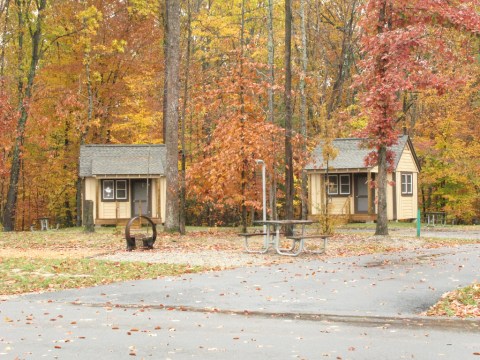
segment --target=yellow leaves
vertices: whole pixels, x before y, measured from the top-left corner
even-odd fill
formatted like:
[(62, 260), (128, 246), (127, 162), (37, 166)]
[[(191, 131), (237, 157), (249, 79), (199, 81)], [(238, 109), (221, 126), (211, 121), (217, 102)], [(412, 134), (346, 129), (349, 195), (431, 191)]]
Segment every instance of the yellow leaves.
[(111, 44), (111, 47), (112, 51), (120, 53), (124, 53), (127, 42), (124, 40), (120, 40), (114, 39)]
[(118, 39), (113, 39), (111, 42), (110, 46), (107, 46), (103, 44), (99, 44), (94, 46), (93, 48), (97, 53), (107, 55), (111, 55), (117, 53), (124, 53), (125, 51), (125, 47), (127, 46), (127, 42), (126, 40)]
[(128, 12), (131, 14), (135, 14), (143, 16), (155, 15), (158, 10), (158, 2), (154, 0), (131, 0), (129, 1)]
[(91, 81), (94, 82), (100, 83), (102, 79), (102, 77), (101, 73), (97, 71), (93, 71), (91, 74)]
[(84, 10), (79, 12), (77, 16), (76, 16), (78, 20), (82, 23), (84, 27), (84, 31), (88, 33), (95, 33), (99, 26), (99, 23), (102, 19), (102, 14), (95, 6), (91, 5), (91, 6)]

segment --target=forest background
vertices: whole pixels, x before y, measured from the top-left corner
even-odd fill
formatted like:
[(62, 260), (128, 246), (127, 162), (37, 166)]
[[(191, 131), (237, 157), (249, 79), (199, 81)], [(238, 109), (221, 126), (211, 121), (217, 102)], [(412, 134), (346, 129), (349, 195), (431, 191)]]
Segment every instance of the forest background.
[[(27, 230), (38, 217), (49, 217), (65, 226), (78, 224), (80, 217), (77, 208), (79, 201), (78, 158), (80, 144), (164, 143), (165, 1), (137, 0), (0, 0), (0, 212), (4, 211), (17, 139), (22, 140), (15, 222), (16, 230)], [(267, 165), (269, 189), (276, 189), (270, 206), (281, 214), (284, 210), (285, 135), (286, 109), (283, 93), (285, 82), (285, 9), (283, 0), (183, 0), (181, 4), (180, 135), (179, 149), (184, 156), (187, 182), (186, 205), (187, 224), (229, 225), (240, 223), (242, 203), (253, 211), (261, 205), (261, 177), (254, 159), (263, 159)], [(480, 217), (480, 41), (478, 37), (447, 26), (441, 31), (442, 43), (429, 40), (430, 48), (409, 46), (418, 52), (408, 55), (428, 64), (432, 73), (439, 72), (459, 81), (438, 81), (432, 87), (408, 86), (394, 93), (402, 107), (396, 110), (394, 127), (397, 134), (405, 132), (411, 136), (421, 164), (419, 204), (423, 211), (446, 211), (452, 221), (470, 223)], [(301, 212), (302, 167), (308, 159), (307, 154), (319, 141), (348, 136), (359, 136), (369, 125), (369, 118), (359, 94), (369, 85), (361, 82), (366, 35), (360, 25), (369, 15), (362, 0), (294, 0), (292, 6), (292, 114), (295, 203), (296, 214)], [(451, 61), (432, 63), (435, 53), (441, 53)], [(426, 24), (423, 37), (441, 36)], [(40, 18), (43, 37), (35, 41)]]

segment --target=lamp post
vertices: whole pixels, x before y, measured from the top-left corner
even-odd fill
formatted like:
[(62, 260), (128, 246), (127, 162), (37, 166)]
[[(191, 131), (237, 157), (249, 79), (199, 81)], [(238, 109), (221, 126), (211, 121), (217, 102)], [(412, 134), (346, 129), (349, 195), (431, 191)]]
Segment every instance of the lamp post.
[[(262, 166), (262, 195), (263, 219), (261, 219), (265, 222), (267, 219), (266, 212), (267, 214), (266, 203), (266, 168), (265, 163), (262, 159), (259, 159), (255, 160), (257, 164), (261, 164)], [(263, 229), (263, 233), (265, 234), (266, 232), (266, 224), (264, 222)], [(264, 239), (266, 236), (266, 234), (265, 236), (264, 234)]]

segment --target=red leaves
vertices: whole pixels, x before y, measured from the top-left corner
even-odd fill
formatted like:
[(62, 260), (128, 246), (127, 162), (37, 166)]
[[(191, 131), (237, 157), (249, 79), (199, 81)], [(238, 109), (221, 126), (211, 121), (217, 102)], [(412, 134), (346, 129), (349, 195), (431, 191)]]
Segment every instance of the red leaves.
[(363, 71), (356, 84), (364, 89), (362, 101), (370, 121), (363, 134), (372, 139), (371, 144), (386, 145), (395, 137), (397, 120), (402, 110), (400, 93), (404, 91), (432, 88), (441, 92), (446, 88), (455, 86), (462, 80), (457, 71), (453, 75), (444, 69), (458, 61), (465, 61), (466, 55), (455, 57), (456, 52), (462, 49), (452, 47), (442, 28), (453, 27), (460, 31), (480, 32), (480, 17), (468, 1), (460, 1), (458, 5), (440, 1), (427, 0), (423, 1), (403, 1), (399, 0), (389, 1), (388, 9), (383, 13), (384, 1), (372, 0), (365, 4), (366, 17), (360, 22), (365, 35), (362, 39), (362, 48), (365, 55), (364, 59), (360, 64)]

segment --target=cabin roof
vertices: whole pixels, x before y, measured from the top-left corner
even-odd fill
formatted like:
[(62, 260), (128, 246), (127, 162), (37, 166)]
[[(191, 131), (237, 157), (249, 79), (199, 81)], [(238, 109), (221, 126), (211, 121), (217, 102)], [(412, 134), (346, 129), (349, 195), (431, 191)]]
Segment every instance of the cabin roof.
[[(338, 151), (337, 155), (334, 159), (329, 161), (328, 168), (331, 169), (341, 170), (356, 169), (368, 169), (365, 163), (365, 159), (372, 150), (365, 147), (364, 144), (364, 139), (358, 138), (339, 138), (334, 140), (333, 141), (333, 145)], [(420, 169), (419, 163), (408, 135), (404, 135), (399, 137), (397, 144), (393, 145), (390, 149), (394, 154), (395, 158), (394, 163), (394, 168), (396, 169), (401, 156), (406, 146), (410, 146), (412, 153), (418, 169)], [(323, 149), (323, 143), (320, 143), (314, 150), (310, 161), (305, 168), (307, 170), (326, 170), (326, 162), (324, 162), (322, 153)]]
[(119, 175), (128, 175), (157, 176), (165, 174), (166, 154), (166, 148), (164, 144), (158, 145), (141, 144), (137, 145), (82, 145), (80, 148), (80, 166), (79, 173), (80, 177)]

